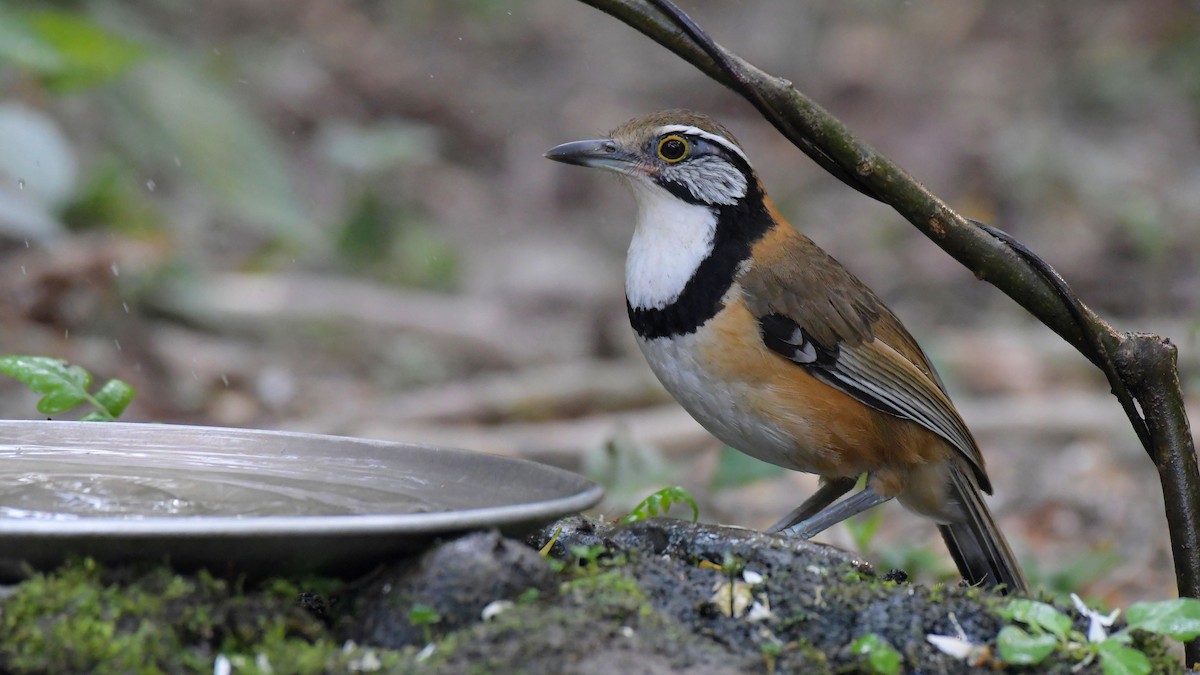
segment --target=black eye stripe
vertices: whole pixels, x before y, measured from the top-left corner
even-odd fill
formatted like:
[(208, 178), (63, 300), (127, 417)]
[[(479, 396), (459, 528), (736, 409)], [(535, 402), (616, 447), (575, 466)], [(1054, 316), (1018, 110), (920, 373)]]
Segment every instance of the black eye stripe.
[[(650, 151), (669, 163), (680, 163), (684, 160), (704, 155), (716, 155), (727, 161), (747, 174), (752, 173), (752, 169), (743, 157), (722, 144), (710, 140), (706, 138), (685, 133), (676, 132), (660, 136), (651, 143)], [(673, 160), (662, 155), (662, 145), (671, 138), (678, 138), (686, 141), (686, 150), (683, 156)]]

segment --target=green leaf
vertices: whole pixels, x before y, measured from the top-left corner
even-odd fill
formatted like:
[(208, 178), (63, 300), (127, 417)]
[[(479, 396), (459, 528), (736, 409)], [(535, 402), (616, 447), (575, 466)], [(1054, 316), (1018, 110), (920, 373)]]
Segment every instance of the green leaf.
[(147, 52), (143, 46), (115, 34), (78, 12), (46, 10), (25, 14), (0, 9), (0, 62), (7, 62), (36, 75), (51, 89), (62, 91), (100, 85), (118, 77), (143, 58)]
[(784, 468), (771, 464), (762, 461), (729, 447), (725, 447), (721, 450), (710, 486), (713, 491), (741, 487), (762, 480), (775, 477), (787, 472)]
[(442, 620), (441, 615), (431, 606), (420, 603), (414, 603), (410, 609), (408, 615), (409, 622), (413, 625), (422, 626), (436, 624)]
[(47, 86), (60, 91), (99, 85), (116, 78), (144, 57), (146, 51), (142, 46), (111, 33), (90, 19), (75, 12), (47, 10), (30, 14), (27, 21), (43, 42), (53, 48), (60, 57), (62, 65), (56, 70), (42, 72)]
[(1188, 641), (1200, 635), (1200, 600), (1189, 598), (1181, 598), (1173, 600), (1152, 602), (1138, 602), (1129, 607), (1126, 613), (1126, 620), (1129, 627), (1159, 634), (1168, 635), (1177, 640)]
[(872, 541), (878, 532), (883, 522), (884, 511), (880, 509), (875, 509), (845, 521), (844, 522), (855, 544), (857, 550), (864, 554), (870, 550)]
[(223, 216), (265, 229), (288, 245), (319, 246), (326, 240), (311, 214), (311, 205), (302, 203), (294, 188), (287, 161), (271, 129), (251, 113), (228, 84), (189, 63), (164, 57), (144, 64), (107, 97), (121, 143), (139, 161), (156, 162), (182, 174), (202, 187)]
[(674, 486), (659, 490), (645, 498), (634, 508), (632, 512), (622, 518), (620, 522), (629, 523), (645, 520), (666, 513), (673, 504), (684, 503), (691, 506), (693, 521), (698, 520), (699, 510), (697, 503), (687, 490), (680, 486)]
[(136, 392), (132, 386), (122, 380), (112, 379), (105, 383), (101, 389), (93, 395), (95, 399), (113, 419), (119, 417), (133, 399)]
[(1054, 635), (1047, 633), (1031, 635), (1019, 627), (1011, 625), (1007, 625), (1002, 628), (997, 638), (997, 645), (1000, 657), (1008, 664), (1017, 665), (1031, 665), (1039, 663), (1052, 653), (1059, 642)]
[(568, 548), (569, 553), (577, 559), (581, 564), (588, 565), (596, 563), (601, 555), (605, 554), (605, 547), (601, 544), (594, 544), (590, 545), (580, 544), (575, 544)]
[(877, 634), (872, 633), (862, 636), (851, 645), (851, 651), (858, 655), (865, 655), (871, 672), (877, 675), (895, 675), (901, 671), (902, 658), (899, 652)]
[(1072, 627), (1072, 622), (1069, 617), (1051, 605), (1037, 601), (1021, 599), (1014, 599), (998, 611), (1001, 617), (1028, 625), (1036, 631), (1048, 631), (1064, 641)]
[(0, 357), (0, 372), (20, 380), (33, 392), (44, 395), (37, 405), (39, 412), (50, 415), (60, 413), (87, 400), (87, 389), (93, 380), (91, 374), (81, 367), (71, 365), (59, 359), (38, 356), (6, 355)]
[(1102, 671), (1105, 675), (1148, 675), (1152, 670), (1151, 662), (1147, 656), (1139, 651), (1110, 640), (1097, 645), (1097, 652), (1100, 656)]

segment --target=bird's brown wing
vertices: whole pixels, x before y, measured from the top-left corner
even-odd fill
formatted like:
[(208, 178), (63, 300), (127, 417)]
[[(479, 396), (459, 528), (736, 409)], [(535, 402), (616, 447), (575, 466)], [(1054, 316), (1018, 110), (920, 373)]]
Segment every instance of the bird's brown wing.
[(880, 411), (915, 422), (944, 438), (967, 460), (984, 491), (991, 492), (977, 444), (950, 401), (931, 363), (904, 327), (876, 295), (834, 259), (801, 234), (790, 231), (785, 246), (773, 246), (763, 256), (768, 264), (753, 265), (740, 279), (746, 305), (758, 319), (764, 344), (827, 384)]

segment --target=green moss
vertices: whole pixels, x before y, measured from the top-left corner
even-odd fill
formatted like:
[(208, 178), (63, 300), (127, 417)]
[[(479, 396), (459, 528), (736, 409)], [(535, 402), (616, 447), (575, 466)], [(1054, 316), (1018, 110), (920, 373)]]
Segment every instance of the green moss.
[(804, 638), (800, 638), (784, 645), (777, 659), (775, 672), (801, 672), (819, 675), (832, 672), (827, 654)]
[(713, 672), (742, 672), (750, 661), (734, 655), (708, 640), (694, 635), (676, 621), (656, 611), (637, 581), (622, 571), (610, 570), (579, 577), (569, 577), (558, 596), (517, 604), (490, 620), (444, 636), (437, 642), (433, 653), (418, 664), (422, 673), (475, 673), (514, 672), (514, 663), (530, 672), (559, 672), (570, 669), (570, 665), (597, 658), (596, 664), (628, 652), (654, 655), (659, 667), (687, 672), (701, 664), (726, 664)]
[(624, 605), (631, 602), (637, 607), (646, 603), (646, 598), (642, 590), (633, 578), (616, 569), (600, 573), (577, 578), (566, 583), (565, 588), (570, 591), (586, 595), (593, 601), (598, 603)]
[(241, 673), (269, 672), (312, 673), (345, 671), (355, 663), (396, 664), (400, 655), (382, 650), (343, 649), (320, 621), (297, 604), (298, 588), (281, 581), (265, 587), (266, 591), (247, 594), (206, 573), (189, 576), (177, 575), (163, 567), (138, 570), (108, 570), (89, 560), (73, 562), (50, 574), (39, 574), (23, 582), (0, 605), (0, 672), (39, 672), (144, 673), (211, 672), (217, 655), (226, 655)]
[[(446, 635), (436, 643), (434, 651), (420, 665), (431, 672), (450, 672), (469, 666), (471, 673), (511, 672), (512, 663), (537, 663), (538, 655), (552, 653), (562, 645), (547, 645), (542, 639), (553, 640), (555, 635), (579, 635), (584, 631), (599, 647), (624, 625), (635, 625), (647, 619), (646, 611), (649, 607), (644, 595), (634, 580), (616, 570), (574, 579), (563, 584), (571, 600), (563, 605), (532, 602), (518, 604), (488, 622)], [(408, 655), (416, 654), (410, 648)]]

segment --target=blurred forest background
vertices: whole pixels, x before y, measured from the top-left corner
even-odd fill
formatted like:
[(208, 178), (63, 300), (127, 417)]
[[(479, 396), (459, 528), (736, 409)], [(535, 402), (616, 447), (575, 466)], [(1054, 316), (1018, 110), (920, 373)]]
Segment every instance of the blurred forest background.
[[(778, 472), (721, 448), (665, 396), (637, 354), (623, 312), (622, 267), (633, 203), (618, 181), (544, 161), (540, 154), (555, 143), (599, 135), (636, 114), (685, 106), (714, 114), (738, 135), (786, 216), (875, 287), (926, 346), (985, 451), (1002, 525), (1038, 583), (1115, 604), (1173, 595), (1174, 586), (1157, 477), (1099, 373), (992, 287), (975, 279), (893, 213), (823, 174), (737, 98), (616, 20), (567, 0), (100, 0), (69, 2), (0, 1), (0, 352), (50, 355), (135, 384), (140, 393), (124, 419), (310, 431), (439, 444), (528, 457), (586, 472), (610, 487), (605, 512), (619, 515), (649, 491), (680, 482), (700, 499), (703, 519), (761, 528), (798, 503), (816, 486), (812, 477)], [(1009, 230), (1056, 266), (1088, 302), (1122, 329), (1160, 332), (1179, 344), (1185, 390), (1198, 410), (1197, 312), (1200, 283), (1200, 14), (1187, 2), (766, 0), (752, 3), (693, 0), (682, 5), (724, 45), (804, 90), (965, 214)], [(901, 565), (933, 578), (953, 571), (932, 526), (892, 506), (821, 538), (844, 547), (865, 546), (878, 566)], [(14, 380), (0, 379), (0, 416), (37, 420), (36, 398)]]

